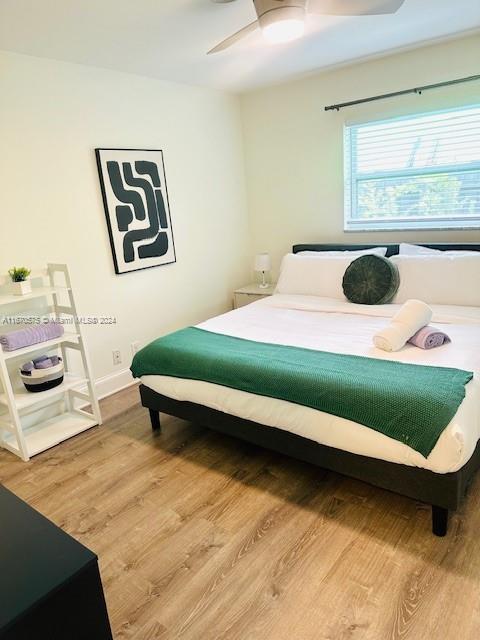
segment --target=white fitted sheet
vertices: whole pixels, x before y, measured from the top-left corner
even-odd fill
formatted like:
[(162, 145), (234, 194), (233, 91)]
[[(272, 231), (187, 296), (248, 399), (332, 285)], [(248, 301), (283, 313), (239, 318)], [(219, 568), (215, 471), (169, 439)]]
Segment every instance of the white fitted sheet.
[(142, 376), (142, 383), (159, 393), (177, 400), (197, 403), (268, 426), (281, 428), (325, 445), (362, 455), (402, 464), (421, 467), (440, 473), (456, 471), (464, 465), (471, 456), (480, 437), (480, 308), (431, 305), (434, 312), (432, 324), (446, 331), (452, 339), (451, 343), (432, 350), (422, 350), (409, 344), (397, 353), (388, 353), (375, 348), (372, 342), (372, 335), (385, 325), (401, 305), (381, 305), (377, 306), (355, 305), (345, 301), (320, 297), (277, 294), (236, 310), (211, 319), (196, 326), (209, 331), (257, 341), (298, 346), (312, 349), (366, 356), (424, 365), (454, 367), (474, 371), (474, 378), (466, 386), (466, 395), (454, 418), (444, 431), (428, 458), (399, 442), (358, 423), (310, 408), (280, 400), (249, 393), (206, 382), (155, 375)]

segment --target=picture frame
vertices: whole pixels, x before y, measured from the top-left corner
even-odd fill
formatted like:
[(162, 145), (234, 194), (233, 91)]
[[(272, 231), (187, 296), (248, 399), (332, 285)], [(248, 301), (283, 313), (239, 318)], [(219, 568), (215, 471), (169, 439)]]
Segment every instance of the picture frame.
[(95, 150), (103, 202), (116, 275), (176, 263), (176, 256), (167, 185), (163, 151), (158, 149), (140, 149), (96, 148)]

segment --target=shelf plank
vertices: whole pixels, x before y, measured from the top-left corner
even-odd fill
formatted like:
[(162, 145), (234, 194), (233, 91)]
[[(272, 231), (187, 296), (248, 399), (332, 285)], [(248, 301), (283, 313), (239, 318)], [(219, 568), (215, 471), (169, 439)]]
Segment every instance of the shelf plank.
[(8, 435), (8, 441), (5, 439), (0, 443), (2, 447), (21, 458), (21, 454), (19, 449), (14, 442), (15, 442), (15, 437)]
[(50, 287), (33, 287), (31, 293), (23, 295), (19, 295), (7, 294), (0, 295), (0, 305), (17, 303), (37, 298), (42, 297), (48, 296), (54, 294), (59, 294), (64, 293), (70, 291), (70, 289), (66, 287)]
[(66, 332), (61, 337), (27, 346), (23, 348), (12, 351), (2, 351), (1, 354), (5, 360), (18, 357), (40, 350), (48, 350), (53, 347), (60, 345), (63, 343), (78, 340), (81, 334)]
[[(62, 384), (46, 391), (32, 393), (26, 390), (25, 387), (17, 387), (14, 391), (15, 402), (18, 410), (21, 410), (27, 407), (61, 395), (67, 391), (84, 385), (88, 382), (86, 378), (66, 373)], [(8, 406), (8, 400), (5, 393), (0, 393), (0, 403)]]
[[(97, 425), (95, 418), (90, 419), (75, 412), (66, 412), (59, 415), (39, 423), (28, 429), (24, 430), (24, 435), (26, 442), (29, 456), (35, 455), (52, 447), (69, 438)], [(13, 435), (6, 435), (3, 442), (8, 447), (15, 447), (15, 438)]]

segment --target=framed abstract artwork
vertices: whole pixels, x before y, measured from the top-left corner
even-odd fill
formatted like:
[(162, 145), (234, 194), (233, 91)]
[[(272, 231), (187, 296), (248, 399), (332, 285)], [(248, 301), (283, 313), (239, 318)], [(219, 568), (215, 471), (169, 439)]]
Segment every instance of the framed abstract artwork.
[(173, 263), (176, 258), (163, 155), (162, 150), (120, 149), (106, 149), (96, 148), (96, 155), (100, 181), (115, 270), (117, 274)]

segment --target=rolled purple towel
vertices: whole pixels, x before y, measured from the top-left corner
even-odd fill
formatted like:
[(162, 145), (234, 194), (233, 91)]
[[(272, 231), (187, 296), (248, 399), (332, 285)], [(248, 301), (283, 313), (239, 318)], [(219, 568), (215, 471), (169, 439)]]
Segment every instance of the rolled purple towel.
[(22, 365), (21, 369), (21, 373), (27, 375), (31, 374), (34, 369), (47, 369), (55, 366), (61, 363), (63, 359), (59, 356), (55, 355), (50, 356), (44, 355), (27, 362)]
[(34, 365), (33, 361), (29, 361), (29, 362), (24, 363), (21, 368), (21, 372), (24, 374), (30, 374), (33, 370), (34, 369)]
[(51, 359), (47, 357), (47, 358), (35, 363), (35, 369), (47, 369), (52, 367), (53, 366), (52, 361)]
[(430, 325), (426, 325), (414, 334), (408, 341), (410, 343), (422, 349), (430, 349), (441, 346), (446, 343), (452, 341), (448, 335), (437, 328)]
[(4, 334), (0, 336), (0, 344), (4, 351), (14, 351), (18, 349), (57, 338), (63, 336), (64, 329), (62, 324), (53, 321), (46, 324), (31, 326)]

